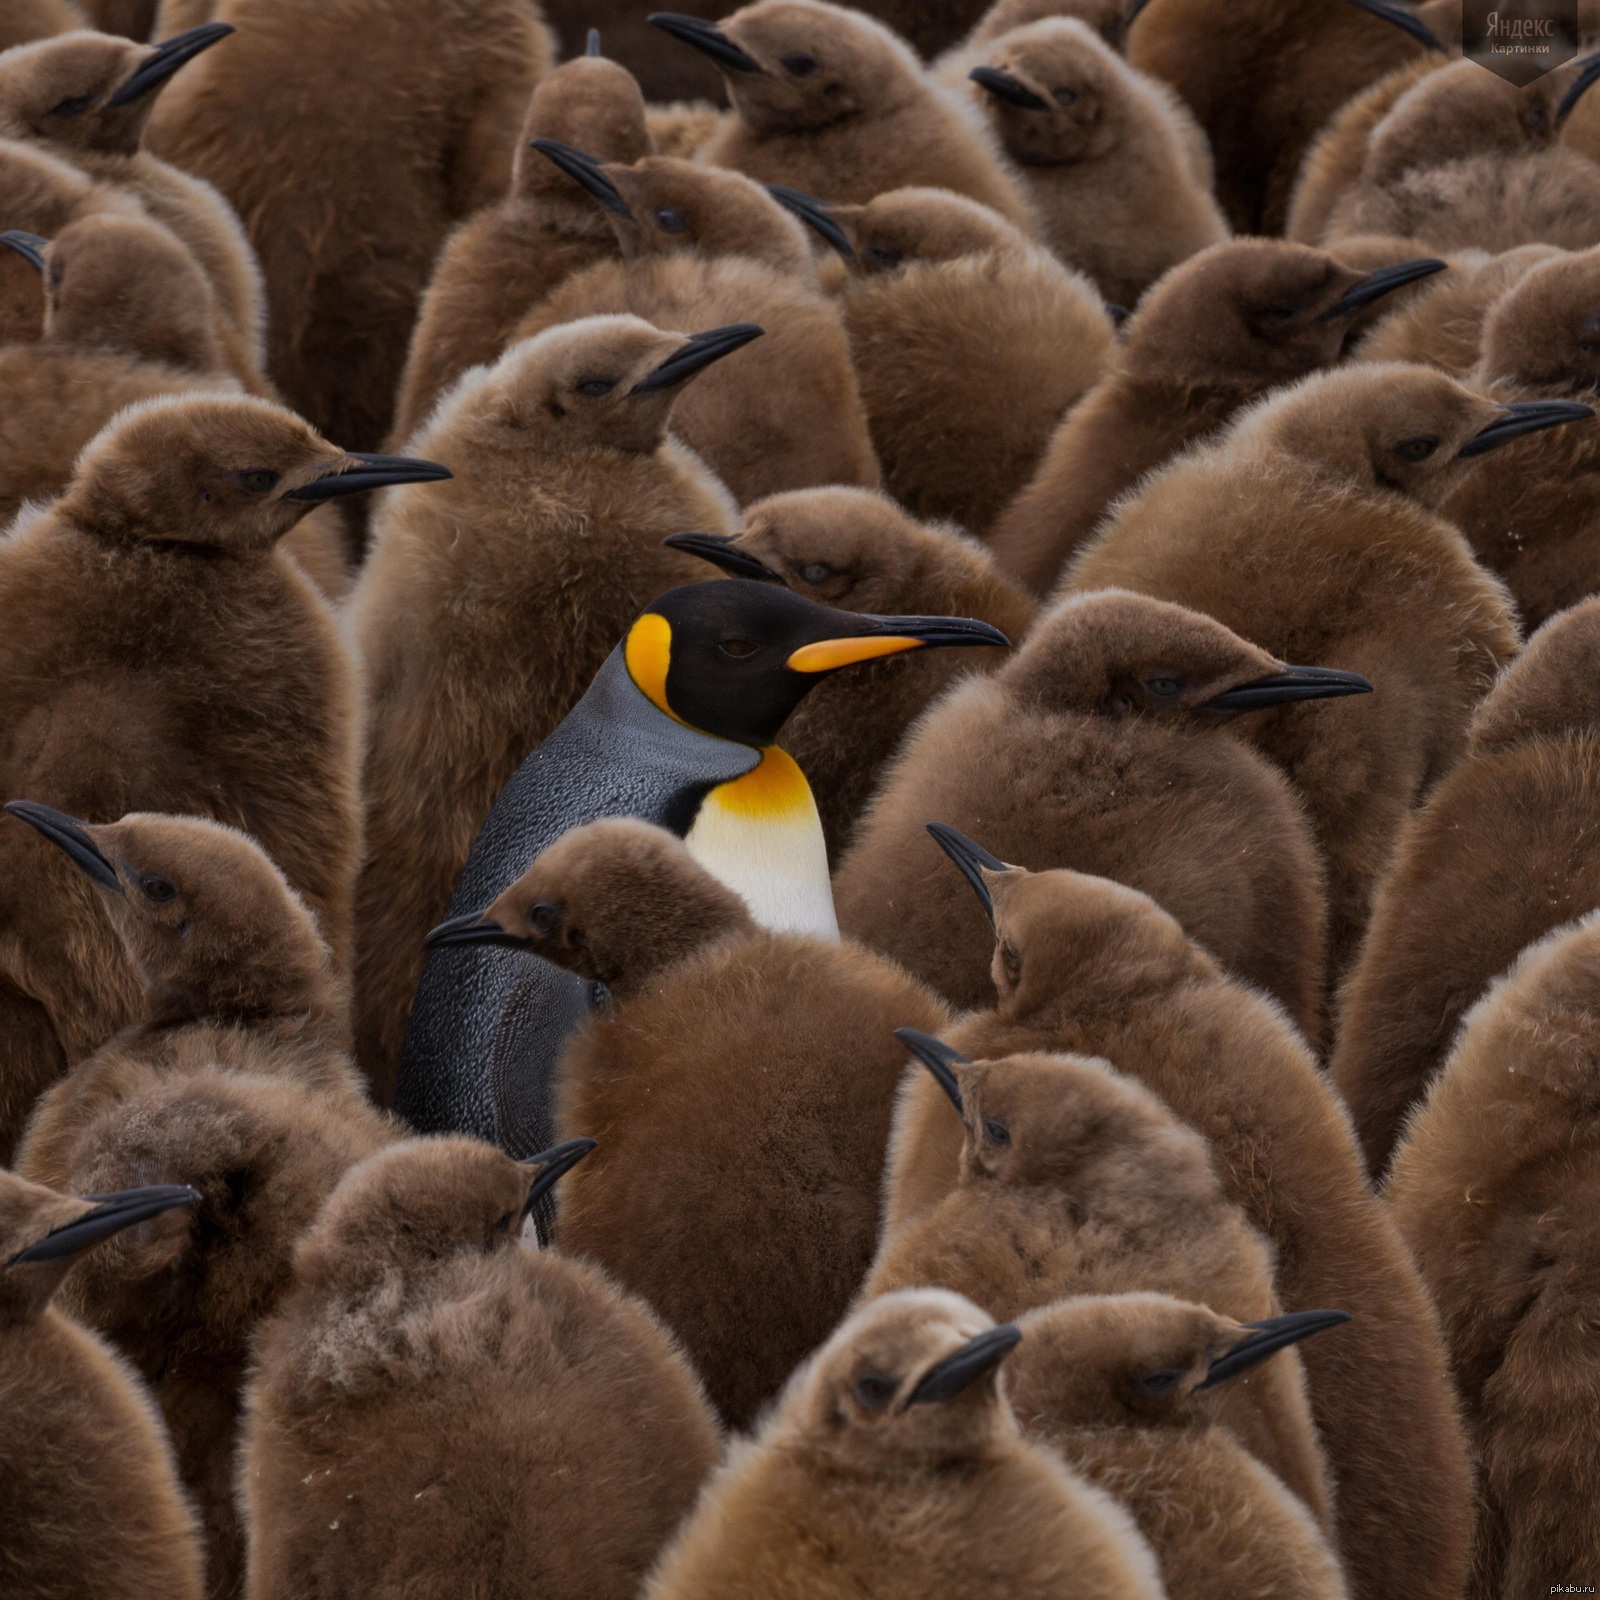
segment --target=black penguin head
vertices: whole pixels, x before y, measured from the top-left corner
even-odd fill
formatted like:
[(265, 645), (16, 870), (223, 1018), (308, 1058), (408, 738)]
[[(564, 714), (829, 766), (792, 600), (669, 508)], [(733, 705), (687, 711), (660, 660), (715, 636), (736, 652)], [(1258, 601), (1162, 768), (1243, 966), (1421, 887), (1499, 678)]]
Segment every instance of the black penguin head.
[(961, 618), (858, 615), (824, 606), (771, 583), (731, 578), (676, 588), (660, 596), (631, 627), (623, 649), (632, 681), (654, 704), (673, 718), (712, 735), (760, 747), (772, 743), (786, 718), (822, 677), (854, 664), (918, 648), (1009, 644), (1004, 634), (984, 622)]

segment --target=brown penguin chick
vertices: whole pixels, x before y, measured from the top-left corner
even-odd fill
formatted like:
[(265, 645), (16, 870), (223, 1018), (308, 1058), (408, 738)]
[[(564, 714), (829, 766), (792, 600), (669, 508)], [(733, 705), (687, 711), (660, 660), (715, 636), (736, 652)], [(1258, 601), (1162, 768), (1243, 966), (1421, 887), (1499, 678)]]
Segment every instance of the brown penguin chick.
[(747, 357), (711, 374), (686, 395), (675, 415), (674, 429), (714, 470), (741, 504), (769, 493), (827, 483), (879, 484), (879, 472), (854, 371), (848, 334), (838, 304), (819, 289), (805, 230), (762, 186), (739, 174), (667, 157), (649, 157), (629, 168), (596, 165), (580, 152), (552, 149), (549, 156), (588, 179), (620, 242), (623, 260), (598, 264), (566, 280), (519, 324), (519, 339), (588, 316), (630, 314), (666, 330), (756, 322), (768, 335)]
[(86, 20), (72, 0), (12, 0), (0, 21), (0, 50), (38, 39), (83, 28)]
[[(1402, 361), (1433, 366), (1466, 380), (1478, 365), (1484, 321), (1495, 302), (1538, 265), (1564, 254), (1553, 246), (1533, 244), (1494, 254), (1475, 250), (1452, 252), (1445, 272), (1401, 296), (1359, 338), (1350, 351), (1350, 360), (1366, 362)], [(1346, 262), (1365, 245), (1362, 235), (1335, 242), (1332, 248)]]
[(1155, 1600), (1164, 1594), (1154, 1558), (1126, 1512), (1047, 1449), (1023, 1439), (995, 1371), (1019, 1337), (959, 1295), (916, 1289), (876, 1299), (856, 1312), (794, 1377), (754, 1438), (737, 1441), (643, 1590), (643, 1600), (740, 1600), (753, 1595), (906, 1600), (959, 1595), (966, 1600), (1047, 1600), (1068, 1593), (1086, 1600)]
[(1182, 110), (1173, 106), (1171, 91), (1135, 71), (1083, 21), (1055, 17), (1019, 28), (988, 45), (969, 73), (978, 100), (1006, 150), (1023, 175), (1040, 222), (1040, 235), (1060, 258), (1093, 278), (1107, 299), (1132, 308), (1150, 284), (1181, 261), (1228, 238), (1229, 230), (1204, 178), (1195, 173)]
[(1049, 18), (1076, 18), (1085, 23), (1107, 44), (1119, 48), (1124, 43), (1128, 25), (1141, 6), (1125, 0), (994, 0), (961, 44), (935, 63), (934, 71), (942, 76), (945, 63), (975, 47), (986, 45), (1017, 28)]
[(944, 1004), (893, 964), (858, 946), (758, 928), (741, 899), (696, 863), (676, 836), (640, 821), (614, 819), (574, 828), (551, 847), (459, 937), (511, 941), (607, 986), (613, 1003), (568, 1042), (561, 1061), (556, 1125), (565, 1136), (587, 1126), (603, 1131), (600, 1149), (563, 1186), (557, 1236), (563, 1251), (592, 1261), (652, 1306), (682, 1341), (715, 1406), (730, 1426), (748, 1427), (798, 1364), (827, 1337), (848, 1309), (877, 1245), (881, 1171), (905, 1055), (892, 1034), (909, 1017), (934, 1030), (950, 1021)]
[(229, 366), (252, 393), (270, 394), (262, 372), (265, 308), (261, 271), (237, 216), (213, 186), (144, 148), (146, 129), (158, 97), (176, 72), (233, 31), (220, 25), (205, 25), (153, 47), (107, 34), (78, 32), (38, 42), (8, 53), (0, 64), (0, 137), (33, 143), (72, 163), (94, 178), (134, 194), (154, 219), (169, 227), (192, 252), (213, 285)]
[(563, 719), (639, 612), (657, 593), (705, 575), (693, 558), (660, 547), (664, 536), (690, 528), (729, 532), (737, 514), (720, 482), (667, 432), (677, 386), (760, 331), (749, 327), (686, 338), (628, 316), (567, 323), (511, 348), (495, 366), (466, 374), (415, 440), (459, 471), (447, 493), (390, 500), (374, 518), (372, 551), (348, 607), (348, 623), (366, 678), (365, 855), (357, 897), (357, 1056), (381, 1104), (387, 1102), (424, 953), (421, 939), (443, 914), (478, 831), (501, 788), (528, 752)]
[(1465, 756), (1400, 831), (1389, 867), (1377, 890), (1367, 937), (1342, 993), (1337, 1044), (1330, 1063), (1374, 1173), (1384, 1170), (1410, 1109), (1422, 1097), (1449, 1049), (1463, 1015), (1519, 951), (1600, 903), (1600, 861), (1591, 826), (1600, 789), (1600, 602), (1591, 599), (1546, 622), (1476, 710)]
[(186, 1189), (151, 1188), (79, 1201), (0, 1170), (0, 1495), (6, 1507), (6, 1537), (0, 1544), (0, 1584), (8, 1594), (39, 1600), (114, 1594), (132, 1600), (199, 1600), (204, 1591), (197, 1522), (178, 1482), (172, 1448), (148, 1394), (127, 1364), (106, 1343), (50, 1305), (54, 1293), (78, 1254), (119, 1232), (200, 1198)]
[[(886, 1232), (862, 1290), (864, 1299), (905, 1288), (942, 1287), (966, 1295), (997, 1317), (1009, 1318), (1067, 1296), (1145, 1289), (1192, 1299), (1245, 1322), (1277, 1313), (1271, 1245), (1222, 1192), (1205, 1138), (1179, 1122), (1155, 1095), (1102, 1060), (1076, 1055), (1021, 1053), (975, 1063), (928, 1035), (902, 1030), (899, 1036), (938, 1079), (949, 1100), (945, 1119), (966, 1129), (954, 1188), (928, 1212)], [(1225, 1413), (1241, 1440), (1326, 1524), (1331, 1504), (1326, 1469), (1311, 1418), (1301, 1362), (1289, 1351), (1228, 1394)], [(886, 1179), (895, 1183), (901, 1152), (896, 1149)]]
[(988, 927), (924, 828), (931, 819), (948, 822), (1035, 871), (1064, 865), (1128, 883), (1151, 895), (1228, 969), (1271, 993), (1310, 1036), (1315, 1036), (1321, 1005), (1324, 913), (1320, 864), (1300, 804), (1280, 773), (1226, 729), (1232, 692), (1284, 672), (1280, 662), (1208, 617), (1124, 592), (1076, 597), (1047, 614), (997, 671), (959, 685), (928, 711), (907, 738), (839, 868), (834, 885), (841, 929), (893, 957), (960, 1007), (987, 1005), (992, 944)]
[[(842, 610), (877, 615), (948, 615), (978, 618), (1019, 642), (1032, 625), (1037, 607), (994, 564), (981, 547), (952, 529), (914, 521), (885, 494), (840, 487), (800, 491), (757, 502), (745, 511), (743, 525), (731, 538), (690, 534), (672, 540), (735, 575), (774, 577), (795, 592)], [(914, 721), (957, 677), (969, 671), (987, 672), (1003, 658), (992, 651), (962, 652), (905, 652), (864, 664), (846, 681), (823, 680), (784, 724), (779, 743), (797, 760), (815, 794), (831, 861), (837, 862), (887, 763)]]
[(999, 214), (946, 190), (911, 188), (887, 192), (861, 207), (835, 207), (828, 213), (852, 243), (855, 268), (841, 297), (858, 380), (886, 487), (914, 516), (954, 519), (981, 535), (1032, 472), (1062, 416), (1099, 380), (1113, 357), (1113, 325), (1096, 289), (1086, 278), (1029, 241)]
[[(18, 519), (0, 550), (0, 790), (61, 807), (93, 822), (139, 808), (206, 815), (241, 826), (255, 836), (315, 914), (342, 970), (348, 967), (359, 836), (355, 686), (349, 656), (326, 606), (276, 543), (316, 502), (379, 484), (439, 476), (433, 464), (347, 456), (282, 408), (242, 396), (152, 400), (120, 416), (89, 445), (63, 498)], [(9, 824), (0, 835), (0, 948), (5, 1070), (0, 1108), (0, 1145), (8, 1148), (34, 1096), (66, 1065), (80, 1059), (133, 1017), (137, 986), (91, 890), (44, 842)]]
[[(961, 1051), (986, 1058), (1032, 1049), (1101, 1055), (1160, 1097), (1178, 1117), (1209, 1139), (1224, 1193), (1273, 1242), (1278, 1293), (1289, 1306), (1340, 1305), (1357, 1318), (1348, 1334), (1305, 1349), (1312, 1410), (1336, 1480), (1339, 1543), (1355, 1590), (1375, 1596), (1418, 1590), (1445, 1598), (1459, 1593), (1471, 1547), (1471, 1477), (1439, 1332), (1427, 1295), (1386, 1211), (1372, 1195), (1347, 1113), (1299, 1035), (1269, 1000), (1228, 976), (1148, 897), (1114, 883), (1065, 871), (1034, 874), (1006, 866), (962, 836), (935, 824), (935, 835), (973, 885), (995, 928), (995, 1007), (960, 1022), (947, 1036)], [(927, 1210), (956, 1181), (961, 1136), (936, 1085), (919, 1074), (908, 1081), (896, 1113), (893, 1177), (886, 1190), (886, 1228)], [(1391, 1509), (1397, 1495), (1418, 1508), (1420, 1526), (1396, 1530)], [(1397, 1435), (1391, 1420), (1403, 1410), (1409, 1426)]]
[(1275, 240), (1241, 240), (1215, 247), (1176, 268), (1149, 295), (1125, 325), (1108, 374), (1062, 421), (1035, 473), (995, 523), (991, 544), (998, 562), (1039, 593), (1049, 593), (1064, 562), (1082, 545), (1116, 499), (1171, 457), (1221, 429), (1238, 411), (1273, 389), (1338, 360), (1356, 317), (1386, 295), (1443, 265), (1421, 258), (1367, 272), (1346, 266), (1327, 252)]
[(1437, 1301), (1462, 1400), (1477, 1447), (1482, 1508), (1470, 1600), (1523, 1600), (1587, 1582), (1600, 1556), (1595, 1431), (1597, 1375), (1592, 1339), (1600, 1280), (1592, 1217), (1600, 1189), (1600, 1111), (1593, 1072), (1597, 1045), (1593, 997), (1600, 974), (1600, 930), (1593, 912), (1529, 948), (1468, 1015), (1446, 1065), (1404, 1133), (1386, 1189), (1391, 1208)]
[(237, 1595), (244, 1566), (244, 1535), (234, 1503), (234, 1465), (249, 1344), (257, 1326), (291, 1287), (293, 1245), (348, 1168), (397, 1135), (386, 1119), (355, 1097), (335, 1098), (289, 1079), (199, 1061), (164, 1069), (106, 1050), (83, 1066), (43, 1100), (18, 1161), (24, 1175), (52, 1186), (101, 1192), (153, 1177), (188, 1185), (202, 1196), (193, 1208), (97, 1252), (76, 1266), (59, 1292), (63, 1308), (114, 1342), (146, 1379), (166, 1419), (183, 1479), (199, 1509), (207, 1546), (210, 1595)]
[(834, 201), (862, 203), (887, 190), (911, 186), (946, 187), (991, 207), (1030, 233), (1034, 220), (1024, 190), (1003, 164), (998, 146), (974, 109), (929, 77), (910, 48), (884, 25), (859, 12), (817, 0), (756, 0), (715, 26), (677, 13), (660, 13), (651, 19), (662, 29), (707, 55), (721, 70), (734, 114), (699, 152), (699, 159)]
[(1335, 0), (1277, 0), (1242, 11), (1233, 0), (1150, 0), (1129, 32), (1126, 52), (1133, 67), (1173, 85), (1207, 132), (1216, 159), (1218, 196), (1235, 232), (1273, 235), (1281, 231), (1304, 152), (1333, 115), (1359, 91), (1421, 55), (1428, 46), (1364, 7)]
[(328, 436), (353, 449), (377, 450), (389, 432), (412, 327), (439, 250), (453, 226), (505, 195), (530, 92), (550, 66), (550, 39), (536, 9), (521, 0), (401, 0), (385, 6), (381, 28), (364, 27), (348, 7), (319, 0), (220, 0), (213, 24), (237, 27), (237, 35), (187, 69), (162, 98), (151, 127), (151, 148), (220, 189), (245, 223), (268, 284), (268, 368), (286, 400)]
[(1555, 402), (1505, 408), (1429, 368), (1370, 364), (1318, 375), (1260, 404), (1215, 445), (1189, 453), (1123, 503), (1068, 569), (1063, 582), (1076, 592), (1116, 585), (1200, 609), (1288, 660), (1311, 660), (1361, 672), (1380, 689), (1376, 701), (1357, 707), (1279, 710), (1244, 725), (1247, 736), (1291, 775), (1305, 800), (1329, 869), (1330, 972), (1337, 979), (1353, 958), (1368, 916), (1371, 895), (1407, 813), (1463, 753), (1470, 713), (1518, 644), (1514, 608), (1502, 584), (1476, 564), (1459, 532), (1434, 511), (1467, 472), (1470, 459), (1532, 430), (1587, 417), (1587, 408)]
[[(1593, 548), (1600, 530), (1600, 428), (1560, 428), (1516, 443), (1469, 474), (1440, 510), (1461, 529), (1482, 563), (1503, 578), (1516, 600), (1526, 628), (1536, 628), (1552, 615), (1600, 589), (1600, 557)], [(1492, 398), (1507, 403), (1559, 395), (1594, 404), (1600, 397), (1600, 249), (1573, 255), (1557, 255), (1528, 271), (1494, 305), (1483, 324), (1482, 357), (1472, 379)]]
[(1250, 1326), (1190, 1302), (1151, 1292), (1069, 1298), (1017, 1318), (1024, 1338), (1006, 1368), (1007, 1392), (1024, 1433), (1058, 1450), (1068, 1464), (1128, 1507), (1158, 1558), (1170, 1600), (1275, 1600), (1292, 1594), (1310, 1600), (1345, 1600), (1348, 1592), (1338, 1558), (1305, 1504), (1243, 1447), (1221, 1419), (1222, 1385), (1285, 1345), (1347, 1320), (1340, 1311), (1294, 1313)]
[(511, 342), (521, 319), (564, 278), (617, 252), (616, 238), (603, 215), (573, 178), (529, 146), (537, 138), (558, 140), (610, 162), (632, 162), (651, 151), (639, 83), (626, 69), (600, 56), (580, 56), (559, 66), (534, 89), (512, 164), (508, 195), (460, 224), (445, 242), (420, 305), (398, 396), (392, 438), (402, 442), (421, 425), (441, 395), (469, 367), (493, 361)]
[[(142, 41), (155, 37), (157, 20), (162, 11), (162, 0), (78, 0), (91, 26), (102, 31)], [(188, 7), (208, 14), (214, 6), (214, 0), (166, 0), (167, 8), (176, 12)]]
[(644, 1303), (621, 1292), (595, 1266), (532, 1248), (518, 1239), (531, 1206), (595, 1141), (573, 1140), (522, 1164), (475, 1140), (436, 1137), (397, 1144), (349, 1172), (296, 1252), (293, 1289), (280, 1311), (260, 1332), (239, 1469), (240, 1496), (250, 1530), (249, 1597), (361, 1593), (373, 1596), (583, 1595), (608, 1600), (630, 1597), (720, 1455), (720, 1437), (699, 1383), (671, 1337)]
[(646, 105), (645, 125), (656, 154), (692, 159), (713, 135), (729, 113), (705, 99)]
[(1371, 133), (1359, 179), (1342, 194), (1329, 215), (1325, 237), (1364, 232), (1400, 234), (1439, 251), (1474, 247), (1498, 251), (1535, 241), (1581, 250), (1597, 243), (1596, 207), (1600, 207), (1600, 165), (1559, 138), (1567, 118), (1593, 80), (1582, 62), (1560, 67), (1520, 88), (1464, 59), (1422, 77), (1401, 96)]

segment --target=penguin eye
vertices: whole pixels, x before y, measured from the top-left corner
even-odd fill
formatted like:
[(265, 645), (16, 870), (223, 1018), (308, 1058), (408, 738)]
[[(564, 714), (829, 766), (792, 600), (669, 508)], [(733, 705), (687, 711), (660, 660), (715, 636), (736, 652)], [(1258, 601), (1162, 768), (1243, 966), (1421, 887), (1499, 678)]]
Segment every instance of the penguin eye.
[(603, 396), (616, 387), (616, 380), (605, 378), (590, 378), (581, 380), (575, 386), (576, 392), (586, 397), (595, 398)]
[(1013, 945), (1008, 942), (1002, 944), (1001, 951), (1002, 961), (1010, 978), (1015, 981), (1020, 977), (1021, 959), (1020, 954)]
[(49, 109), (48, 115), (64, 118), (72, 118), (82, 115), (94, 104), (94, 95), (83, 95), (66, 98)]
[(234, 481), (249, 494), (254, 495), (266, 494), (279, 482), (279, 473), (264, 469), (253, 469), (236, 472), (231, 475)]
[(879, 245), (870, 244), (865, 247), (863, 253), (871, 266), (877, 270), (888, 270), (898, 266), (903, 259), (902, 253)]
[(560, 906), (550, 902), (539, 901), (534, 904), (528, 914), (528, 923), (535, 933), (541, 936), (549, 936), (559, 925), (564, 914)]
[(673, 208), (661, 208), (654, 213), (654, 221), (661, 231), (671, 234), (679, 234), (688, 230), (688, 222), (683, 213)]
[(817, 562), (811, 562), (801, 567), (799, 574), (803, 581), (811, 585), (820, 585), (824, 583), (834, 575), (834, 569), (825, 563)]
[(807, 78), (817, 70), (818, 64), (816, 58), (807, 53), (799, 52), (781, 57), (781, 64), (790, 75), (797, 78)]
[(1438, 447), (1439, 441), (1436, 436), (1417, 436), (1403, 441), (1395, 447), (1396, 453), (1409, 462), (1420, 462), (1431, 456)]
[(1012, 1137), (1008, 1128), (1004, 1123), (994, 1117), (984, 1117), (983, 1122), (984, 1133), (989, 1142), (1002, 1147), (1010, 1145)]
[(1074, 104), (1079, 97), (1076, 91), (1065, 88), (1057, 88), (1052, 91), (1052, 95), (1058, 104), (1065, 107)]
[(755, 644), (748, 640), (736, 638), (722, 640), (718, 647), (725, 655), (737, 659), (747, 658), (753, 654), (757, 648)]
[(1181, 693), (1182, 683), (1178, 679), (1167, 676), (1160, 676), (1145, 681), (1143, 686), (1148, 694), (1155, 700), (1170, 700)]
[(1271, 305), (1262, 308), (1259, 314), (1263, 321), (1274, 323), (1285, 323), (1295, 318), (1299, 313), (1298, 308), (1279, 305)]
[(865, 1409), (876, 1412), (886, 1409), (900, 1387), (894, 1378), (870, 1370), (859, 1377), (854, 1387), (855, 1398)]
[(65, 272), (65, 263), (53, 260), (49, 263), (48, 276), (49, 287), (52, 292), (58, 292), (64, 280)]
[(1184, 1375), (1182, 1369), (1160, 1369), (1137, 1377), (1133, 1381), (1134, 1388), (1142, 1394), (1157, 1397), (1169, 1395), (1176, 1390)]
[(140, 889), (147, 899), (156, 904), (164, 904), (174, 899), (177, 892), (175, 887), (170, 881), (153, 874), (141, 875), (138, 881)]

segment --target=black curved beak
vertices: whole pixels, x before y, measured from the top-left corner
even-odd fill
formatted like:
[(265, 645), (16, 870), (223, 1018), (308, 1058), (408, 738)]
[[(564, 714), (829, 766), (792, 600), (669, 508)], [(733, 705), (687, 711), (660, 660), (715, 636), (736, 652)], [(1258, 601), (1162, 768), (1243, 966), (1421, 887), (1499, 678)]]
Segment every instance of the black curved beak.
[(101, 887), (120, 894), (126, 893), (115, 869), (84, 829), (84, 824), (68, 814), (38, 803), (18, 800), (6, 803), (5, 810), (31, 826), (68, 855), (77, 867)]
[(1449, 53), (1443, 42), (1419, 19), (1403, 5), (1385, 3), (1385, 0), (1347, 0), (1350, 4), (1404, 31), (1428, 49), (1442, 53)]
[(1048, 110), (1048, 102), (1013, 76), (1000, 69), (980, 65), (968, 73), (969, 79), (997, 98), (1018, 108), (1036, 111)]
[(664, 546), (676, 549), (706, 560), (731, 576), (787, 586), (781, 575), (756, 557), (741, 549), (733, 536), (694, 532), (667, 535), (662, 542)]
[(524, 1203), (522, 1215), (526, 1216), (563, 1176), (597, 1148), (597, 1142), (594, 1138), (580, 1137), (567, 1140), (519, 1163), (523, 1166), (537, 1168), (538, 1174), (529, 1191)]
[(513, 934), (476, 911), (451, 918), (434, 927), (426, 934), (423, 942), (424, 948), (430, 950), (448, 946), (495, 945), (524, 950), (532, 946), (531, 938)]
[(1122, 29), (1125, 34), (1150, 0), (1134, 0), (1123, 17)]
[(1558, 401), (1514, 402), (1506, 406), (1503, 415), (1466, 442), (1457, 453), (1457, 459), (1474, 457), (1498, 448), (1520, 437), (1550, 428), (1584, 420), (1594, 415), (1593, 408), (1578, 402)]
[(1334, 698), (1373, 692), (1373, 684), (1363, 676), (1338, 669), (1292, 666), (1279, 673), (1267, 675), (1225, 691), (1200, 704), (1197, 709), (1224, 712), (1241, 712), (1257, 710), (1295, 701)]
[(231, 25), (222, 23), (208, 23), (184, 31), (163, 42), (116, 91), (106, 103), (109, 108), (121, 107), (143, 98), (161, 87), (184, 65), (237, 30)]
[(0, 244), (8, 248), (28, 262), (42, 275), (47, 271), (47, 263), (43, 253), (50, 243), (49, 239), (20, 230), (0, 231)]
[(417, 458), (350, 452), (347, 459), (353, 464), (325, 475), (307, 484), (285, 492), (282, 498), (287, 500), (319, 502), (390, 486), (448, 480), (454, 474), (441, 464)]
[(1306, 1338), (1351, 1320), (1350, 1313), (1338, 1310), (1312, 1310), (1268, 1318), (1248, 1324), (1254, 1332), (1246, 1339), (1212, 1363), (1204, 1380), (1195, 1387), (1197, 1391), (1228, 1381), (1279, 1351)]
[(993, 898), (983, 876), (983, 871), (1002, 872), (1010, 870), (1010, 866), (950, 825), (934, 822), (926, 825), (927, 831), (972, 886), (993, 926), (994, 922)]
[(1368, 305), (1399, 288), (1445, 269), (1449, 263), (1437, 258), (1417, 258), (1369, 272), (1342, 294), (1336, 302), (1319, 315), (1318, 321), (1335, 320), (1353, 316)]
[(915, 1029), (903, 1028), (894, 1030), (894, 1035), (905, 1047), (930, 1073), (951, 1101), (960, 1116), (965, 1114), (959, 1085), (954, 1070), (954, 1066), (969, 1064), (971, 1059), (934, 1037)]
[(1600, 53), (1584, 58), (1580, 65), (1580, 73), (1559, 104), (1554, 117), (1557, 128), (1563, 125), (1582, 98), (1595, 83), (1600, 80)]
[(699, 17), (675, 13), (654, 13), (647, 16), (647, 22), (703, 53), (724, 70), (752, 75), (765, 75), (765, 68), (713, 24)]
[(599, 57), (603, 54), (601, 42), (601, 34), (598, 28), (591, 27), (587, 32), (584, 54), (589, 57)]
[(632, 388), (631, 395), (638, 395), (658, 392), (684, 383), (712, 364), (735, 352), (763, 334), (765, 329), (753, 324), (734, 324), (691, 335), (687, 342)]
[(821, 201), (806, 193), (781, 184), (767, 184), (767, 192), (780, 204), (820, 237), (845, 260), (854, 261), (856, 253), (849, 238)]
[(993, 1371), (1022, 1339), (1021, 1329), (1008, 1323), (985, 1330), (929, 1368), (907, 1397), (904, 1408), (925, 1403), (939, 1403), (951, 1400)]
[(544, 138), (530, 140), (530, 147), (538, 151), (560, 170), (581, 186), (606, 209), (629, 220), (633, 220), (633, 214), (622, 194), (601, 169), (601, 163), (594, 157), (560, 141)]
[(58, 1227), (5, 1262), (6, 1266), (59, 1260), (72, 1257), (127, 1228), (181, 1206), (198, 1204), (204, 1197), (188, 1185), (159, 1185), (82, 1198), (99, 1202), (93, 1209)]

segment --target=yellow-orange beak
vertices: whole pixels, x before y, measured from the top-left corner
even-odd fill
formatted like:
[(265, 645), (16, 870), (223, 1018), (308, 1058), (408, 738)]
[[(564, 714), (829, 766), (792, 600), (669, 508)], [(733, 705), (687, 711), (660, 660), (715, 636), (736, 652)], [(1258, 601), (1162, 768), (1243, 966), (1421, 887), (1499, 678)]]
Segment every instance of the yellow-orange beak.
[(906, 636), (887, 635), (876, 637), (837, 638), (819, 641), (800, 647), (787, 658), (786, 665), (790, 670), (805, 673), (825, 673), (859, 663), (922, 647), (926, 641)]

